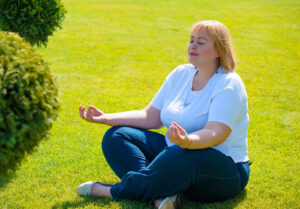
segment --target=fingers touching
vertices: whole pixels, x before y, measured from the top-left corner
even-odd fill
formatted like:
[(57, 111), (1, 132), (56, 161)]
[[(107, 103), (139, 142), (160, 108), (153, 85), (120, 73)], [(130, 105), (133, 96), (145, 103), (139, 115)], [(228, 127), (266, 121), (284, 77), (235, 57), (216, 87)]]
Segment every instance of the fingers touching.
[(80, 105), (79, 109), (80, 115), (80, 117), (89, 122), (95, 122), (95, 121), (100, 119), (99, 117), (103, 115), (104, 113), (98, 109), (94, 106), (90, 105), (89, 106), (86, 112), (85, 111), (85, 107), (84, 107)]
[(81, 118), (86, 119), (86, 115), (84, 111), (85, 109), (86, 108), (80, 105), (79, 109), (80, 115)]
[(180, 136), (179, 132), (180, 134), (180, 129), (174, 121), (170, 126), (169, 128), (168, 135), (169, 138), (178, 138), (180, 137), (179, 134)]
[(177, 122), (172, 122), (172, 123), (169, 128), (168, 133), (168, 137), (171, 142), (180, 146), (184, 148), (189, 148), (190, 144), (190, 140), (187, 133), (184, 128), (183, 128), (176, 123)]
[(88, 119), (91, 119), (93, 114), (92, 115), (92, 110), (91, 106), (89, 106), (87, 111), (86, 115)]
[(89, 106), (87, 112), (85, 112), (85, 107), (84, 107), (80, 105), (79, 109), (80, 115), (80, 117), (86, 120), (90, 120), (92, 118), (93, 114), (92, 110), (92, 106)]

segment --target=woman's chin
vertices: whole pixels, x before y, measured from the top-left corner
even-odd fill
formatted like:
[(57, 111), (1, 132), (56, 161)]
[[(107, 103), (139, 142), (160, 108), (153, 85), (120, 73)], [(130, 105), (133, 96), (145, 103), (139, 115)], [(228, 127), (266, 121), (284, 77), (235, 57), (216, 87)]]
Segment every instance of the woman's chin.
[(193, 60), (190, 58), (188, 59), (189, 61), (192, 65), (196, 66), (196, 62), (193, 61), (195, 60)]

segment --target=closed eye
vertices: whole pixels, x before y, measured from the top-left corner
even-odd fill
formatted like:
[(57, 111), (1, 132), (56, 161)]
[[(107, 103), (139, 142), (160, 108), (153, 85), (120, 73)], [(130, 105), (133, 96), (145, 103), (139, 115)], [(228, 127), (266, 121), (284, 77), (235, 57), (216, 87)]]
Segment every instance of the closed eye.
[[(201, 45), (205, 43), (199, 42), (197, 43)], [(191, 43), (193, 43), (192, 39), (190, 42)]]

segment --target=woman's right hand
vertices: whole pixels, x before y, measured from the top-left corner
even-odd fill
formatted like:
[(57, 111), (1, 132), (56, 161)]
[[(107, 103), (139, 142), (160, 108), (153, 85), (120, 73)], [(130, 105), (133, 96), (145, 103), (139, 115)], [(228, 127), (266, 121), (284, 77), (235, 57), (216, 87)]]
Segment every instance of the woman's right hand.
[(96, 123), (98, 123), (105, 124), (105, 120), (106, 121), (104, 112), (101, 111), (95, 107), (91, 105), (88, 108), (87, 112), (85, 112), (85, 107), (84, 107), (80, 105), (79, 109), (80, 115), (81, 118), (89, 122)]

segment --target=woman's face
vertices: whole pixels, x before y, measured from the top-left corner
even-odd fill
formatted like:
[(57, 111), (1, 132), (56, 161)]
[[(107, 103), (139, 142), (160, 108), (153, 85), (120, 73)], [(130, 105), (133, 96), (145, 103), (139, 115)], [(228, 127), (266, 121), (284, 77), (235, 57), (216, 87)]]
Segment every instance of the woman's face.
[(188, 54), (189, 62), (197, 67), (210, 65), (216, 63), (216, 60), (219, 56), (213, 40), (209, 37), (207, 30), (202, 28), (190, 34), (190, 42), (188, 46)]

